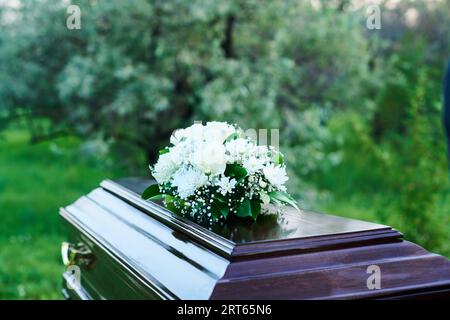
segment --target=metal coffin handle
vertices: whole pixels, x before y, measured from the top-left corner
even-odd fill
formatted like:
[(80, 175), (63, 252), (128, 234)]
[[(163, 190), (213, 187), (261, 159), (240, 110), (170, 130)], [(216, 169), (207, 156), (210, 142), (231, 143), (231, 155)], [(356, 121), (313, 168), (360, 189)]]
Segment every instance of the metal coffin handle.
[(62, 242), (61, 247), (61, 253), (63, 262), (65, 266), (75, 265), (75, 264), (89, 268), (93, 267), (93, 263), (95, 262), (95, 257), (89, 247), (83, 243), (74, 244), (67, 242)]

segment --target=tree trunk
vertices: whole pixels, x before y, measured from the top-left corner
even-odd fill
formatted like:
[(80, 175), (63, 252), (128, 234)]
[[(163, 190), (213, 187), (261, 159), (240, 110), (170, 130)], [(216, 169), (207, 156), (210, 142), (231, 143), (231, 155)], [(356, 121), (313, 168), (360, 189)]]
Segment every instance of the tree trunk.
[(233, 34), (235, 22), (235, 15), (229, 14), (226, 20), (225, 29), (225, 33), (224, 38), (222, 43), (222, 47), (224, 54), (225, 58), (229, 59), (234, 57), (233, 38)]

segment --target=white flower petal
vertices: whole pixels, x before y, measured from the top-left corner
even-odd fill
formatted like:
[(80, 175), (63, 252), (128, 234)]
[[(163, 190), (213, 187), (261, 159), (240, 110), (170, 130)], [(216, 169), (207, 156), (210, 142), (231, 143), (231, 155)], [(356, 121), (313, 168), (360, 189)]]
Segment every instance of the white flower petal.
[(275, 166), (272, 162), (270, 165), (266, 165), (263, 169), (263, 171), (264, 175), (269, 182), (269, 183), (280, 190), (285, 190), (285, 189), (284, 185), (287, 180), (288, 182), (288, 176), (287, 176), (285, 167), (279, 165)]

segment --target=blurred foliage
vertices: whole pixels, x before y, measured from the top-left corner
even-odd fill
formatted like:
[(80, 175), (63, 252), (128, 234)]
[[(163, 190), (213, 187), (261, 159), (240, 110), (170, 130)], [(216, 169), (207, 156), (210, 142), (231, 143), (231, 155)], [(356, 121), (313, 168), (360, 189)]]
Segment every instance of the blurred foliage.
[(183, 0), (71, 1), (81, 8), (81, 30), (68, 30), (65, 26), (69, 1), (40, 0), (21, 0), (22, 5), (15, 8), (0, 7), (0, 129), (19, 120), (27, 126), (32, 143), (63, 136), (76, 136), (85, 142), (76, 150), (99, 158), (95, 160), (110, 168), (119, 165), (128, 174), (136, 174), (156, 157), (158, 148), (166, 144), (173, 129), (186, 126), (197, 120), (224, 120), (237, 123), (244, 128), (280, 128), (280, 143), (289, 164), (290, 188), (302, 201), (304, 207), (390, 224), (404, 232), (407, 238), (435, 251), (450, 256), (450, 204), (445, 142), (440, 118), (443, 73), (450, 50), (449, 24), (450, 6), (448, 1), (400, 1), (394, 6), (388, 1), (382, 1), (382, 30), (366, 29), (366, 2), (346, 0), (228, 0)]
[(365, 106), (365, 82), (368, 77), (369, 43), (361, 23), (361, 12), (337, 12), (334, 6), (316, 10), (309, 3), (295, 0), (277, 1), (215, 1), (211, 0), (179, 1), (77, 1), (82, 13), (82, 30), (69, 30), (64, 27), (67, 1), (27, 1), (15, 12), (17, 19), (5, 24), (0, 40), (4, 45), (0, 54), (0, 74), (5, 77), (0, 94), (3, 109), (8, 109), (11, 116), (20, 111), (30, 119), (30, 129), (35, 140), (48, 135), (48, 131), (36, 124), (32, 119), (44, 117), (52, 121), (51, 134), (63, 132), (106, 141), (111, 145), (120, 141), (138, 145), (151, 160), (173, 130), (197, 120), (220, 119), (236, 122), (247, 128), (287, 128), (281, 132), (286, 145), (298, 146), (300, 142), (315, 143), (303, 135), (297, 119), (314, 108), (323, 111)]

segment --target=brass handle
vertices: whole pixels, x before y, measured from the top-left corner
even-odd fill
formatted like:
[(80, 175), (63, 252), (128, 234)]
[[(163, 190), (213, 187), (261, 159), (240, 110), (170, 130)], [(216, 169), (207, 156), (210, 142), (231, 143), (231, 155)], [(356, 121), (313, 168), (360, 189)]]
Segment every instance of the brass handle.
[(88, 268), (92, 266), (95, 259), (94, 255), (91, 251), (86, 245), (82, 243), (74, 244), (66, 242), (61, 243), (61, 253), (63, 262), (65, 266), (68, 266), (76, 264), (87, 267)]

